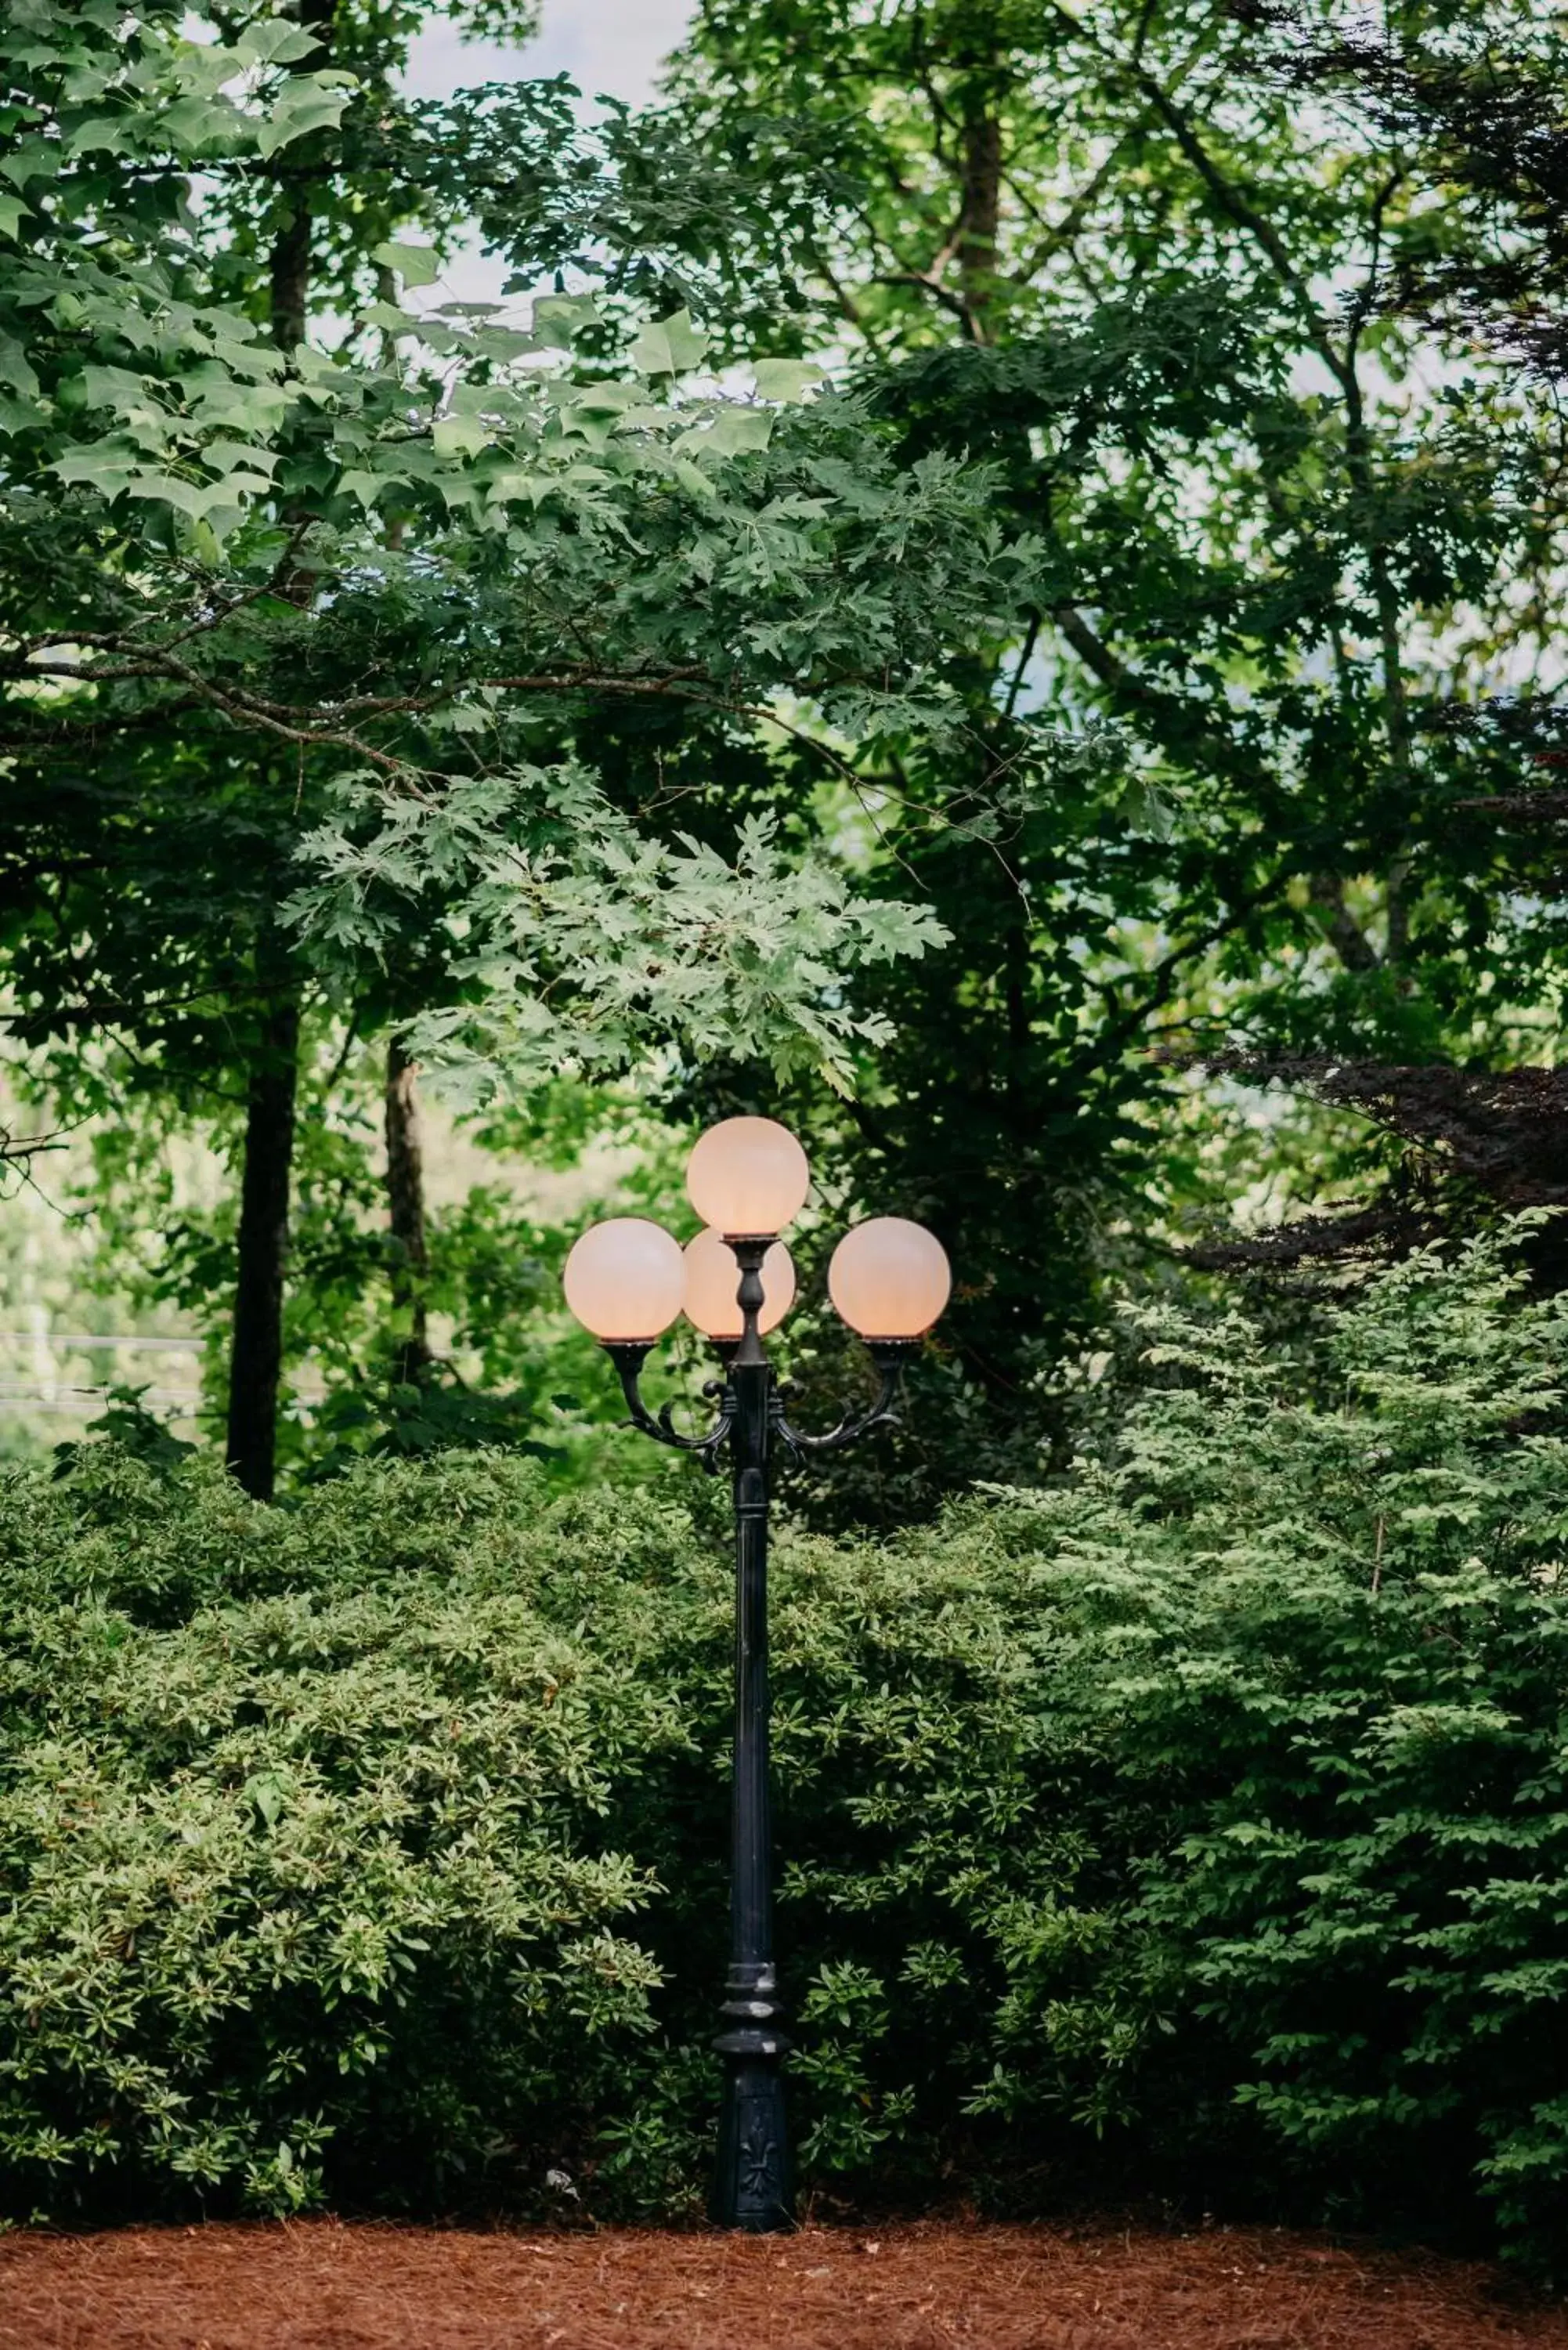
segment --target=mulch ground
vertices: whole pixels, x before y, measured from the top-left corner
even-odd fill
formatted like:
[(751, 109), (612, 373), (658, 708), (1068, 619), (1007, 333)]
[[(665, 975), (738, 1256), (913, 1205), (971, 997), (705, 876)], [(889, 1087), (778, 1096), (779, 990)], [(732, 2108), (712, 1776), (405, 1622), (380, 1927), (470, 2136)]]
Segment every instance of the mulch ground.
[(1568, 2310), (1530, 2304), (1483, 2267), (1263, 2230), (1211, 2230), (1185, 2237), (1147, 2229), (915, 2224), (870, 2232), (811, 2227), (783, 2240), (615, 2230), (595, 2234), (482, 2234), (320, 2223), (126, 2230), (76, 2237), (18, 2233), (0, 2239), (0, 2350), (1489, 2350), (1505, 2345), (1568, 2350)]

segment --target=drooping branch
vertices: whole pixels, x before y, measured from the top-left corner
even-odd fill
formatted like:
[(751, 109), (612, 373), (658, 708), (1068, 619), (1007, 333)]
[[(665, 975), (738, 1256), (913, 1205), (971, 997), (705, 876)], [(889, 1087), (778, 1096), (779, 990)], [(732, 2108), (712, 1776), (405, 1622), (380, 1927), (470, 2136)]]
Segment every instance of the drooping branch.
[(1261, 1234), (1232, 1236), (1189, 1252), (1194, 1262), (1208, 1266), (1276, 1265), (1402, 1253), (1454, 1227), (1463, 1196), (1511, 1214), (1532, 1208), (1568, 1209), (1568, 1068), (1464, 1069), (1445, 1064), (1420, 1066), (1348, 1062), (1314, 1055), (1275, 1056), (1227, 1050), (1212, 1054), (1161, 1055), (1170, 1063), (1262, 1086), (1276, 1085), (1362, 1116), (1386, 1134), (1410, 1146), (1409, 1159), (1382, 1195), (1335, 1215), (1309, 1215)]
[(1272, 36), (1265, 65), (1288, 88), (1348, 95), (1382, 137), (1407, 151), (1423, 148), (1434, 161), (1434, 176), (1462, 193), (1487, 223), (1487, 234), (1468, 241), (1439, 240), (1405, 253), (1377, 285), (1379, 307), (1480, 338), (1552, 381), (1568, 377), (1568, 328), (1560, 297), (1568, 271), (1568, 126), (1563, 113), (1561, 78), (1549, 51), (1531, 49), (1523, 14), (1512, 40), (1476, 14), (1474, 47), (1398, 36), (1396, 19), (1376, 27), (1371, 20), (1329, 33), (1321, 19), (1282, 0), (1263, 10), (1252, 0), (1231, 0), (1231, 13)]
[(37, 1135), (17, 1135), (0, 1126), (0, 1166), (27, 1166), (33, 1159), (47, 1153), (60, 1151), (67, 1147), (67, 1139), (63, 1130), (57, 1128)]
[[(69, 643), (90, 643), (107, 657), (98, 663), (47, 658), (47, 642), (60, 643), (59, 636), (0, 652), (0, 675), (21, 681), (50, 678), (78, 685), (109, 686), (134, 682), (179, 686), (178, 711), (203, 705), (235, 723), (305, 748), (345, 751), (391, 775), (410, 775), (414, 764), (368, 740), (361, 730), (366, 722), (436, 713), (465, 694), (481, 691), (531, 695), (600, 695), (615, 697), (666, 697), (706, 686), (716, 703), (721, 691), (704, 668), (691, 666), (649, 673), (646, 669), (618, 671), (589, 666), (475, 678), (416, 694), (358, 696), (310, 704), (284, 702), (230, 679), (220, 684), (171, 650), (109, 636), (69, 638)], [(95, 743), (121, 723), (143, 730), (151, 722), (144, 708), (120, 715), (96, 702), (78, 712), (50, 711), (48, 722), (36, 721), (26, 736), (31, 748), (90, 733)]]

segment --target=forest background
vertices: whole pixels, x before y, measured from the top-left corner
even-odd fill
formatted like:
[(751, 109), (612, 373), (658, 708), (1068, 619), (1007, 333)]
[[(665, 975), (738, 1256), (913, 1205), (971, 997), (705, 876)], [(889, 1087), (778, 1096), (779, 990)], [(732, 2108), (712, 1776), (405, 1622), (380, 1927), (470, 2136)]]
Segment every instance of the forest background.
[[(1085, 2193), (1418, 2228), (1566, 2274), (1564, 1357), (1561, 623), (1567, 162), (1561, 26), (1546, 8), (1138, 0), (705, 0), (646, 106), (510, 70), (532, 9), (301, 0), (293, 7), (14, 0), (0, 43), (0, 931), (6, 1047), (0, 1228), (9, 1462), (0, 1482), (1, 2178), (7, 2217), (337, 2208), (544, 2212), (559, 2177), (596, 2212), (690, 2217), (712, 2113), (709, 2020), (727, 1759), (727, 1573), (713, 1493), (628, 1442), (597, 1354), (561, 1315), (559, 1263), (591, 1214), (640, 1207), (690, 1231), (679, 1170), (694, 1128), (763, 1109), (801, 1132), (816, 1177), (781, 1357), (818, 1417), (865, 1376), (819, 1304), (824, 1239), (876, 1209), (929, 1222), (958, 1274), (896, 1439), (782, 1494), (775, 1590), (782, 1925), (804, 2178), (839, 2210), (951, 2199), (1035, 2210)], [(480, 87), (410, 78), (472, 37)], [(707, 1371), (690, 1339), (663, 1356), (676, 1397)]]
[[(87, 1), (17, 14), (3, 134), (5, 816), (0, 858), (7, 1011), (9, 1446), (68, 1435), (29, 1406), (119, 1378), (111, 1423), (152, 1443), (169, 1378), (133, 1351), (73, 1352), (66, 1332), (201, 1345), (201, 1397), (175, 1433), (220, 1442), (253, 1492), (382, 1451), (496, 1437), (544, 1447), (560, 1478), (653, 1473), (601, 1437), (608, 1390), (555, 1306), (564, 1246), (597, 1207), (683, 1215), (674, 1172), (691, 1127), (728, 1109), (769, 1108), (805, 1135), (828, 1226), (874, 1204), (932, 1222), (959, 1268), (959, 1302), (926, 1366), (898, 1460), (818, 1499), (831, 1518), (910, 1513), (973, 1477), (1038, 1474), (1114, 1357), (1118, 1299), (1202, 1284), (1237, 1256), (1354, 1252), (1560, 1197), (1562, 906), (1555, 843), (1561, 492), (1555, 32), (1545, 10), (1392, 9), (1375, 29), (1314, 8), (703, 5), (646, 109), (522, 77), (421, 98), (410, 45), (526, 39), (531, 10), (332, 5), (145, 13), (128, 47), (110, 8)], [(810, 1306), (794, 1323), (791, 1367), (812, 1383), (855, 1376)]]

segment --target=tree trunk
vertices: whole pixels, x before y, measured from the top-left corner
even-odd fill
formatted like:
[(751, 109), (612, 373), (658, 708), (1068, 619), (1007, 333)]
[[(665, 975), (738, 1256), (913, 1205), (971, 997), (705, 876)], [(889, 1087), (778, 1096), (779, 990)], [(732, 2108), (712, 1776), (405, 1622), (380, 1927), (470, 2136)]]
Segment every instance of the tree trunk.
[[(270, 255), (271, 325), (274, 339), (286, 351), (305, 341), (307, 321), (312, 241), (312, 181), (307, 175), (281, 182), (286, 192), (282, 216), (275, 231)], [(317, 71), (330, 58), (336, 0), (300, 0), (289, 10), (303, 30), (316, 36), (317, 47), (297, 61), (295, 71)]]
[[(231, 1359), (227, 1451), (228, 1464), (248, 1493), (270, 1501), (275, 1482), (275, 1435), (283, 1348), (282, 1317), (296, 1118), (299, 1022), (299, 1003), (292, 995), (274, 1000), (249, 1075)], [(270, 312), (273, 338), (287, 352), (303, 341), (306, 331), (312, 237), (312, 185), (302, 177), (286, 195), (269, 253)], [(292, 12), (303, 27), (328, 44), (336, 0), (299, 0)], [(315, 585), (309, 573), (296, 570), (278, 583), (281, 593), (302, 604), (308, 601)], [(318, 47), (303, 64), (318, 67), (326, 51)]]
[(282, 1357), (282, 1310), (288, 1239), (290, 1181), (294, 1141), (299, 1022), (298, 1003), (288, 998), (275, 1003), (267, 1016), (249, 1077), (231, 1358), (227, 1445), (228, 1465), (248, 1493), (262, 1501), (272, 1499), (275, 1471), (275, 1436)]
[(1321, 872), (1309, 878), (1310, 900), (1322, 915), (1326, 936), (1346, 971), (1367, 972), (1379, 968), (1379, 955), (1345, 903), (1342, 881), (1333, 874)]
[(385, 1089), (385, 1128), (389, 1230), (393, 1243), (392, 1300), (400, 1333), (394, 1363), (394, 1381), (400, 1385), (417, 1385), (430, 1367), (424, 1285), (429, 1264), (424, 1210), (421, 1116), (413, 1067), (400, 1039), (394, 1035), (388, 1046)]
[(994, 112), (983, 107), (969, 113), (963, 124), (962, 174), (960, 214), (956, 239), (967, 328), (973, 340), (983, 343), (989, 339), (986, 321), (996, 287), (1002, 151), (1001, 122)]
[(302, 182), (272, 244), (270, 260), (271, 322), (274, 338), (284, 349), (291, 351), (305, 339), (312, 235), (308, 182)]

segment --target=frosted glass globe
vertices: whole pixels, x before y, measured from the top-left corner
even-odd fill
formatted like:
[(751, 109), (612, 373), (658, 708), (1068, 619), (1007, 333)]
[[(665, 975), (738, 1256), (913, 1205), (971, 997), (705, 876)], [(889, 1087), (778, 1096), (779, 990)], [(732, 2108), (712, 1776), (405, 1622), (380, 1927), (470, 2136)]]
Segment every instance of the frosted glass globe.
[[(733, 1253), (719, 1232), (709, 1227), (686, 1246), (684, 1312), (695, 1326), (715, 1341), (740, 1340), (744, 1323), (737, 1297), (742, 1274)], [(765, 1334), (781, 1323), (794, 1300), (796, 1283), (793, 1260), (783, 1242), (775, 1242), (766, 1252), (760, 1272), (765, 1299), (758, 1317), (759, 1333)]]
[(776, 1233), (791, 1222), (805, 1203), (810, 1183), (809, 1166), (800, 1142), (776, 1121), (758, 1117), (741, 1117), (723, 1121), (701, 1137), (689, 1159), (687, 1178), (690, 1197), (702, 1222), (722, 1234), (758, 1236)]
[(865, 1337), (875, 1339), (915, 1338), (929, 1328), (943, 1310), (950, 1292), (950, 1271), (947, 1256), (935, 1236), (917, 1222), (896, 1217), (873, 1218), (851, 1230), (836, 1247), (829, 1266), (828, 1287), (833, 1305), (846, 1322)]
[(622, 1217), (596, 1223), (581, 1235), (567, 1256), (563, 1280), (567, 1305), (579, 1321), (600, 1341), (650, 1342), (670, 1326), (680, 1313), (685, 1283), (685, 1264), (680, 1243), (659, 1225), (644, 1218)]

